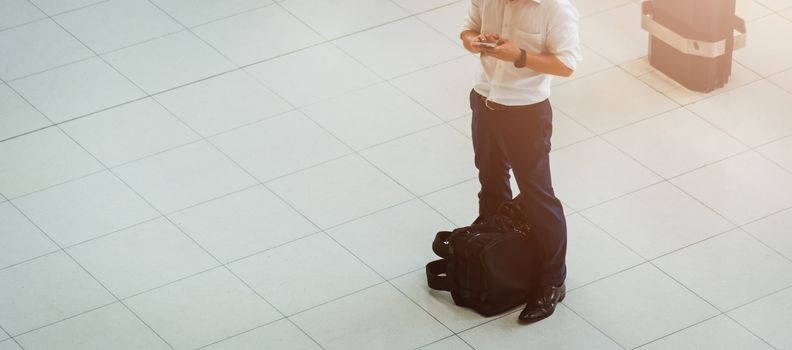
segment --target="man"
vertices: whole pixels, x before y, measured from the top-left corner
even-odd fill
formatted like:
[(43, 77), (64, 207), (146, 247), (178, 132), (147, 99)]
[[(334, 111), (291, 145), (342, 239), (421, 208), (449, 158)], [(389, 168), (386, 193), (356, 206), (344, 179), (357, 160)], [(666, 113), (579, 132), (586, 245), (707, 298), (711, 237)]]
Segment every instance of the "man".
[(579, 43), (577, 10), (566, 0), (472, 0), (461, 36), (465, 49), (481, 55), (481, 66), (473, 89), (470, 94), (470, 103), (473, 114), (472, 134), (476, 165), (481, 186), (479, 194), (479, 216), (475, 223), (486, 222), (500, 204), (512, 199), (509, 170), (513, 170), (520, 193), (520, 200), (540, 243), (543, 264), (540, 289), (528, 302), (518, 319), (528, 322), (534, 322), (550, 316), (565, 296), (566, 223), (562, 207), (552, 188), (549, 163), (550, 141), (552, 130), (552, 111), (549, 101), (551, 76), (570, 76), (581, 58)]

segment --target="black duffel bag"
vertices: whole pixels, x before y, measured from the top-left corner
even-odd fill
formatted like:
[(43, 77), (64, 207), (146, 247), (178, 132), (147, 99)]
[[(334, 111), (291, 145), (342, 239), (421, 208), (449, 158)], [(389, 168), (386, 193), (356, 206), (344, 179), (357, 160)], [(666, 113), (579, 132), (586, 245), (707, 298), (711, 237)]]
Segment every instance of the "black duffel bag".
[(426, 272), (429, 287), (436, 290), (450, 291), (455, 304), (472, 309), (486, 317), (503, 313), (525, 303), (539, 285), (540, 269), (541, 262), (538, 248), (534, 242), (533, 235), (517, 199), (500, 206), (495, 216), (484, 223), (437, 233), (432, 246), (434, 253), (443, 258), (426, 264)]

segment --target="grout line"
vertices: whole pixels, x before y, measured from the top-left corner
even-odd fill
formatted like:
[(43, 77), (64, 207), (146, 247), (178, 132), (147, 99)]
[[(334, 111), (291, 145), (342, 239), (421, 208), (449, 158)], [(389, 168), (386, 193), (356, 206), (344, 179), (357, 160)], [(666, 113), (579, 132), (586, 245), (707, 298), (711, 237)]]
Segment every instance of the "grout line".
[(646, 342), (632, 348), (633, 349), (638, 349), (642, 347), (646, 346), (652, 343), (655, 343), (661, 340), (669, 337), (676, 334), (692, 328), (714, 319), (721, 316), (725, 316), (721, 312), (720, 314), (714, 315), (696, 323), (689, 325), (684, 327), (662, 336)]
[[(88, 116), (142, 99), (158, 95), (186, 86), (190, 85), (241, 69), (245, 69), (261, 63), (270, 61), (321, 45), (330, 44), (335, 40), (361, 33), (365, 31), (379, 27), (415, 16), (416, 15), (409, 15), (393, 21), (357, 31), (344, 36), (323, 41), (316, 43), (294, 50), (263, 59), (246, 65), (238, 65), (232, 60), (221, 53), (224, 57), (237, 67), (236, 69), (216, 74), (150, 94), (138, 86), (146, 96), (97, 111), (52, 124), (57, 125)], [(105, 63), (111, 66), (114, 70), (118, 71), (114, 66), (109, 64), (102, 56), (131, 47), (143, 44), (172, 35), (186, 31), (192, 34), (211, 47), (203, 38), (192, 32), (192, 29), (199, 26), (187, 27), (171, 15), (156, 4), (151, 3), (183, 27), (182, 30), (177, 31), (139, 42), (120, 48), (104, 52), (100, 54), (94, 52), (94, 56), (61, 65), (12, 79), (8, 83), (42, 73), (47, 72), (97, 57), (102, 58)], [(414, 73), (418, 71), (431, 68), (465, 56), (460, 56), (454, 58), (412, 71), (395, 77), (393, 79)], [(249, 12), (257, 10), (273, 5), (281, 6), (279, 3), (274, 3), (258, 7), (223, 18), (224, 19)], [(53, 126), (53, 125), (26, 132), (1, 140), (0, 142), (8, 140)], [(330, 97), (310, 104), (309, 105), (334, 98), (345, 94)], [(56, 21), (53, 19), (54, 23), (62, 28), (66, 33), (71, 34)], [(285, 9), (283, 9), (304, 24), (306, 24)], [(416, 14), (421, 14), (435, 9), (430, 9)], [(132, 81), (120, 72), (117, 72), (129, 80)], [(361, 88), (352, 91), (363, 90)], [(308, 107), (308, 105), (300, 107), (301, 108)], [(83, 44), (87, 49), (92, 50)], [(48, 120), (49, 117), (43, 114)], [(436, 31), (433, 27), (429, 27)], [(317, 33), (318, 34), (324, 38), (321, 34)], [(137, 86), (133, 81), (132, 83)]]

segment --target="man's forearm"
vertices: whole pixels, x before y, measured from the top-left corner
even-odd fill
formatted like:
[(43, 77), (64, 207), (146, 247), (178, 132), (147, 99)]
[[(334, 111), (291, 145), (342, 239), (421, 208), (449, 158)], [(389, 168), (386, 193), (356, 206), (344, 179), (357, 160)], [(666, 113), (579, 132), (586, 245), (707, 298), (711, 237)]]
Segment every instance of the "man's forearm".
[(568, 67), (556, 56), (552, 54), (537, 54), (527, 53), (525, 68), (528, 68), (540, 73), (548, 74), (565, 77), (570, 76), (574, 71)]

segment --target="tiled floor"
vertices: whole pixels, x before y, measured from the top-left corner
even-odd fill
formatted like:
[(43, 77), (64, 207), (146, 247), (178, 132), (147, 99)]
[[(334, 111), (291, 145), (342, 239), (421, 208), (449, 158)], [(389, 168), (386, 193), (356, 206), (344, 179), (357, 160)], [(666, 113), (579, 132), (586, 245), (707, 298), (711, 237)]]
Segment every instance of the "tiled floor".
[(573, 0), (580, 10), (585, 60), (574, 77), (554, 81), (555, 130), (552, 157), (555, 187), (567, 210), (569, 229), (569, 295), (551, 319), (527, 327), (516, 323), (516, 311), (488, 319), (454, 306), (449, 295), (428, 290), (422, 266), (434, 257), (429, 245), (436, 231), (466, 224), (475, 216), (477, 184), (473, 164), (467, 96), (476, 62), (455, 40), (467, 1), (456, 0), (0, 0), (0, 350), (181, 349), (245, 350), (260, 349), (647, 349), (792, 349), (792, 0), (738, 0), (738, 12), (748, 20), (749, 46), (736, 53), (731, 83), (707, 95), (688, 91), (650, 67), (646, 59), (647, 35), (639, 29), (639, 0)]

